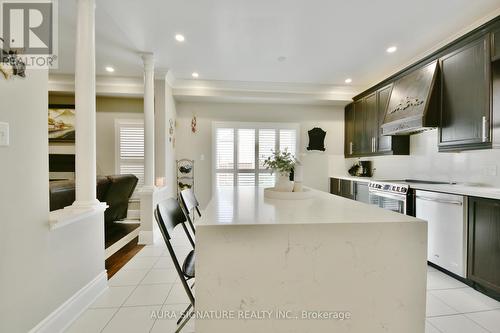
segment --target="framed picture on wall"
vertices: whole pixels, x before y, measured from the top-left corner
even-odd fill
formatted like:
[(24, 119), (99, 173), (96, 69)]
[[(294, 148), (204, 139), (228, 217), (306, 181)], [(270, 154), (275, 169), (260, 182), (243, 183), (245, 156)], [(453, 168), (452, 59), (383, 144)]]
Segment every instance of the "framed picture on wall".
[(48, 126), (49, 142), (66, 142), (71, 143), (75, 142), (75, 105), (49, 105), (48, 112)]

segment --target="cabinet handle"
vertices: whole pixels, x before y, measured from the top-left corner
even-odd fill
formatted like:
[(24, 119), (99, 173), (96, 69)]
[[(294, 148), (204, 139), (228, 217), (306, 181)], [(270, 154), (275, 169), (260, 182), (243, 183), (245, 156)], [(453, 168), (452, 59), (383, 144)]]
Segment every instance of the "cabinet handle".
[(354, 143), (350, 142), (350, 155), (354, 154), (353, 153), (353, 144)]
[(488, 140), (489, 135), (488, 134), (488, 121), (486, 116), (483, 116), (482, 119), (482, 142), (487, 142)]
[(462, 206), (463, 204), (463, 203), (459, 201), (447, 200), (434, 198), (430, 198), (422, 196), (416, 196), (417, 199), (439, 203), (446, 204)]

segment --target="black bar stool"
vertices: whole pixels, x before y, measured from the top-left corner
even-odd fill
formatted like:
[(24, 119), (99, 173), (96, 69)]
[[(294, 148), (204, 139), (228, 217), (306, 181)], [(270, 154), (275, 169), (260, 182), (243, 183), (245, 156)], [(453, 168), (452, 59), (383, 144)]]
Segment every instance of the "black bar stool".
[(185, 232), (189, 235), (187, 228), (185, 227), (186, 217), (178, 201), (172, 198), (170, 198), (158, 204), (154, 212), (155, 218), (159, 226), (171, 258), (173, 262), (182, 284), (190, 301), (190, 304), (179, 319), (177, 323), (179, 326), (176, 333), (181, 331), (191, 317), (186, 315), (195, 305), (195, 299), (192, 290), (194, 283), (189, 287), (188, 281), (195, 278), (195, 250), (191, 250), (184, 260), (182, 267), (181, 266), (171, 243), (171, 235), (173, 231), (179, 224), (183, 226)]
[[(192, 189), (185, 189), (180, 192), (180, 195), (183, 206), (187, 213), (187, 218), (193, 234), (195, 234), (194, 219), (195, 216), (194, 211), (196, 210), (197, 213), (200, 218), (201, 214), (199, 208), (199, 203)], [(193, 215), (193, 219), (191, 219), (191, 214)]]

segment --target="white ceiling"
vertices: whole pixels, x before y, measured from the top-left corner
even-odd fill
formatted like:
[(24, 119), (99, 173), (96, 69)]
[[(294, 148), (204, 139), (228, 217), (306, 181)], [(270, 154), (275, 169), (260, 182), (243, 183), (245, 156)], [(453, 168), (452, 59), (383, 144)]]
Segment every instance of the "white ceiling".
[[(382, 79), (468, 26), (499, 9), (499, 0), (377, 0), (200, 0), (97, 0), (96, 17), (97, 75), (112, 75), (104, 71), (104, 67), (110, 65), (116, 69), (115, 76), (142, 76), (141, 52), (154, 52), (158, 67), (165, 70), (170, 69), (177, 78), (190, 80), (192, 71), (200, 73), (200, 79), (211, 80), (262, 82), (285, 82), (342, 85), (347, 77), (351, 77), (354, 85), (365, 87)], [(63, 74), (73, 73), (74, 62), (76, 9), (75, 0), (60, 0), (59, 5), (60, 18), (59, 49), (60, 68), (52, 73)], [(178, 43), (174, 38), (175, 33), (182, 33), (186, 38), (185, 43)], [(397, 45), (399, 51), (388, 55), (384, 50), (391, 45)], [(284, 62), (277, 61), (280, 56), (287, 57)]]

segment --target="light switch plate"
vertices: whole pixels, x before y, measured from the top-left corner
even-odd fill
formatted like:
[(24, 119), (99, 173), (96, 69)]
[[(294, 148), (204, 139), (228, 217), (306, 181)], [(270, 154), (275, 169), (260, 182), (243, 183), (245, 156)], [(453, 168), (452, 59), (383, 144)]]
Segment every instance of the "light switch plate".
[(0, 122), (0, 146), (9, 146), (9, 124), (4, 122)]

